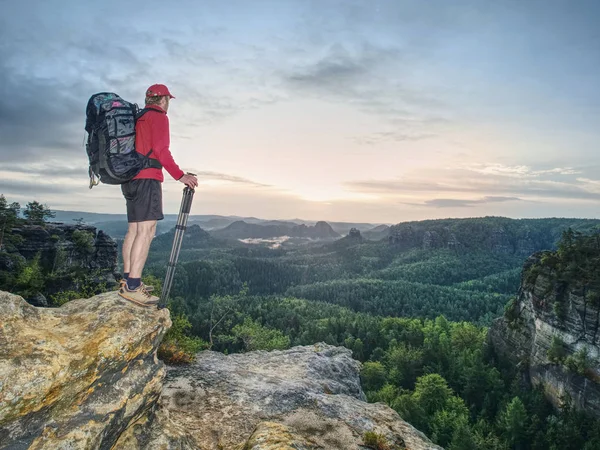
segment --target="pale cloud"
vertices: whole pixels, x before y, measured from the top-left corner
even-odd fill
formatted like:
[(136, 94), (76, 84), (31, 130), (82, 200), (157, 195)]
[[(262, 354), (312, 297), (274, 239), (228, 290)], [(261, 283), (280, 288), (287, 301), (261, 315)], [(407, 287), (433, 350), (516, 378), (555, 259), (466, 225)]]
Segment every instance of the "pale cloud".
[(372, 145), (379, 144), (386, 141), (394, 141), (398, 142), (405, 141), (417, 141), (431, 138), (437, 135), (430, 133), (423, 133), (421, 134), (417, 133), (411, 134), (400, 132), (388, 131), (386, 132), (378, 132), (363, 136), (358, 136), (351, 138), (357, 143), (363, 145)]
[(572, 175), (581, 173), (581, 172), (570, 167), (535, 170), (530, 167), (523, 165), (513, 166), (509, 166), (501, 164), (486, 164), (481, 163), (466, 165), (462, 169), (486, 175), (494, 175), (510, 177), (538, 177), (544, 175)]
[[(423, 197), (446, 193), (478, 196), (474, 198), (456, 199), (457, 205), (477, 205), (480, 194), (489, 194), (484, 197), (486, 204), (495, 199), (533, 199), (537, 198), (554, 199), (574, 199), (588, 201), (596, 201), (600, 199), (600, 181), (580, 178), (561, 177), (579, 172), (572, 169), (534, 169), (525, 166), (507, 167), (496, 164), (490, 171), (486, 165), (474, 165), (474, 167), (483, 167), (483, 170), (460, 169), (430, 170), (421, 174), (413, 173), (406, 177), (394, 180), (358, 180), (346, 182), (344, 185), (349, 191), (376, 194), (389, 198), (411, 196), (422, 200), (423, 205), (435, 200), (432, 204), (436, 205), (437, 199), (428, 199)], [(454, 200), (442, 199), (445, 206), (451, 206)], [(558, 179), (539, 179), (543, 176), (553, 176)], [(507, 194), (505, 197), (497, 194)]]
[(191, 172), (197, 175), (199, 179), (207, 181), (209, 180), (226, 182), (245, 185), (253, 187), (260, 187), (264, 188), (273, 187), (269, 185), (250, 180), (244, 177), (222, 173), (210, 171), (196, 171), (192, 168)]
[(521, 199), (517, 197), (486, 196), (482, 198), (473, 200), (461, 199), (436, 199), (428, 200), (421, 204), (410, 203), (411, 205), (441, 208), (454, 207), (454, 208), (469, 207), (475, 207), (473, 206), (489, 203), (494, 203), (514, 201), (520, 201)]

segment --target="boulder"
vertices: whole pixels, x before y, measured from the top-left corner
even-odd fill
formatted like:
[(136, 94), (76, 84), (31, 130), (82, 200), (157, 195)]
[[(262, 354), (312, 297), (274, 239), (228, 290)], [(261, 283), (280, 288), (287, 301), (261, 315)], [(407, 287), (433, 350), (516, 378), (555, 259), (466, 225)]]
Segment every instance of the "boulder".
[[(135, 448), (118, 441), (122, 435), (125, 440), (142, 423), (154, 423), (168, 420), (155, 414), (156, 402), (161, 392), (165, 369), (164, 365), (156, 359), (156, 350), (163, 336), (171, 325), (168, 310), (138, 307), (121, 299), (114, 291), (90, 298), (71, 301), (59, 308), (35, 308), (18, 296), (0, 290), (0, 416), (0, 448), (21, 449), (86, 449)], [(194, 448), (182, 446), (177, 432), (152, 436), (152, 426), (147, 426), (147, 448), (158, 439), (171, 444), (159, 448)]]
[(366, 402), (359, 378), (360, 363), (352, 358), (350, 349), (322, 344), (311, 346), (296, 347), (283, 351), (260, 351), (230, 355), (209, 351), (199, 353), (195, 362), (187, 367), (169, 368), (161, 402), (168, 411), (171, 419), (182, 428), (188, 430), (198, 446), (204, 449), (225, 449), (242, 448), (256, 450), (279, 449), (363, 449), (365, 432), (372, 431), (382, 435), (390, 449), (440, 449), (419, 431), (402, 420), (396, 412), (383, 403), (370, 404)]

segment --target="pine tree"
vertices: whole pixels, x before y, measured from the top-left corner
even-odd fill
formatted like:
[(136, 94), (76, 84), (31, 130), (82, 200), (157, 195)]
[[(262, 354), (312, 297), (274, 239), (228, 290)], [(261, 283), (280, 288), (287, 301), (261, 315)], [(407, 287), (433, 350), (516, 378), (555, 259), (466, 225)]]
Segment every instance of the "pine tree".
[(507, 442), (514, 448), (518, 450), (526, 438), (526, 431), (528, 416), (524, 405), (519, 397), (514, 397), (512, 400), (501, 413), (498, 422), (498, 426), (503, 433)]
[(43, 205), (36, 201), (27, 203), (25, 211), (23, 213), (26, 218), (29, 222), (33, 224), (42, 225), (46, 220), (46, 219), (55, 217), (55, 213), (50, 210), (46, 205)]

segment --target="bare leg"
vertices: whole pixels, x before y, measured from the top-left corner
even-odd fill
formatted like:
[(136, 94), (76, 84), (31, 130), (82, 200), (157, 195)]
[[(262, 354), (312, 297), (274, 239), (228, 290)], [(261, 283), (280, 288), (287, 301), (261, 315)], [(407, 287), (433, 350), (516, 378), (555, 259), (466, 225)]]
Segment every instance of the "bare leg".
[(139, 223), (133, 222), (129, 224), (127, 233), (124, 240), (122, 248), (123, 262), (123, 270), (126, 274), (130, 272), (131, 262), (131, 253), (132, 247), (136, 237), (138, 224)]
[(131, 247), (130, 258), (130, 265), (129, 278), (141, 278), (142, 273), (147, 257), (152, 240), (155, 235), (157, 220), (150, 221), (138, 222), (136, 236)]

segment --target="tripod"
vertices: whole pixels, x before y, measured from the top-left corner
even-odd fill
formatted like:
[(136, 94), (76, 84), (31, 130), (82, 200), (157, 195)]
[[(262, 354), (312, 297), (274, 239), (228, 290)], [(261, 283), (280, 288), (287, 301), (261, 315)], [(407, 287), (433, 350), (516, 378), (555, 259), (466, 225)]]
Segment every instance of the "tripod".
[(183, 191), (183, 196), (177, 223), (175, 227), (174, 239), (172, 248), (163, 286), (162, 295), (157, 309), (162, 309), (166, 306), (172, 285), (176, 266), (179, 256), (183, 239), (184, 231), (185, 233), (188, 218), (194, 194), (194, 190), (186, 186)]

